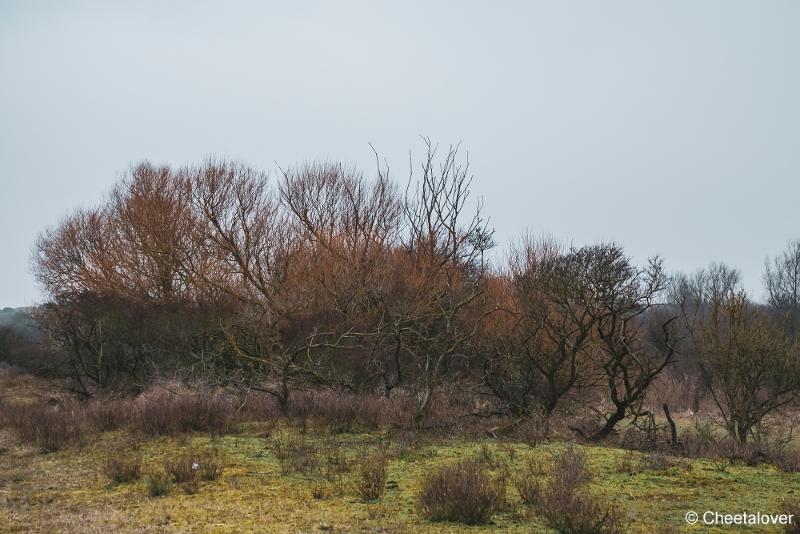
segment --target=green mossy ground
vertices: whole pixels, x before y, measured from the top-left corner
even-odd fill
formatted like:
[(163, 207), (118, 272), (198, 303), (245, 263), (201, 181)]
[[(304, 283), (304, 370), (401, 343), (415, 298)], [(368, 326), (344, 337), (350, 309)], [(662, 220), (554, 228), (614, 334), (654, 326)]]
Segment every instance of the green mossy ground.
[[(545, 464), (559, 443), (532, 448), (523, 444), (492, 441), (433, 441), (400, 451), (397, 444), (380, 433), (327, 435), (310, 428), (304, 439), (320, 449), (336, 447), (355, 465), (366, 454), (388, 446), (390, 488), (377, 502), (360, 502), (353, 487), (356, 467), (337, 480), (324, 477), (324, 467), (306, 474), (282, 474), (273, 446), (297, 430), (280, 427), (264, 439), (257, 424), (248, 426), (240, 434), (217, 439), (199, 435), (137, 441), (121, 433), (107, 433), (85, 445), (46, 455), (16, 443), (8, 431), (3, 431), (0, 461), (0, 531), (17, 532), (461, 532), (548, 532), (542, 523), (529, 515), (510, 486), (508, 510), (494, 516), (492, 524), (476, 527), (427, 522), (416, 513), (415, 497), (421, 477), (437, 465), (459, 458), (477, 455), (488, 457), (497, 472), (504, 463), (514, 471), (532, 459)], [(730, 466), (706, 460), (681, 460), (661, 471), (638, 467), (640, 454), (606, 447), (583, 447), (594, 476), (591, 489), (598, 496), (618, 503), (624, 510), (631, 532), (654, 532), (657, 525), (672, 525), (680, 532), (736, 532), (736, 527), (686, 527), (683, 518), (687, 510), (715, 510), (727, 513), (762, 511), (776, 513), (788, 495), (800, 494), (800, 476), (780, 473), (771, 467)], [(176, 485), (168, 496), (155, 498), (148, 495), (146, 475), (163, 469), (164, 461), (184, 451), (218, 449), (227, 459), (227, 466), (220, 480), (202, 483), (199, 492), (189, 496)], [(110, 485), (101, 470), (106, 458), (117, 451), (133, 448), (142, 451), (145, 477), (135, 484)], [(327, 496), (316, 500), (312, 495), (313, 487), (322, 487)], [(770, 529), (740, 527), (741, 531), (766, 532)]]
[[(386, 533), (417, 532), (549, 532), (540, 520), (529, 515), (510, 484), (508, 490), (509, 507), (485, 526), (468, 527), (453, 523), (429, 523), (417, 513), (416, 496), (421, 479), (436, 466), (463, 457), (482, 456), (497, 475), (505, 464), (513, 474), (532, 460), (545, 467), (552, 453), (564, 446), (558, 442), (533, 448), (524, 444), (491, 440), (429, 440), (409, 446), (384, 432), (335, 434), (312, 427), (303, 435), (291, 427), (252, 423), (241, 426), (237, 434), (214, 439), (198, 434), (175, 438), (141, 439), (119, 431), (90, 436), (88, 443), (46, 455), (22, 443), (7, 429), (0, 428), (0, 532), (270, 532), (283, 533), (346, 532)], [(597, 496), (622, 507), (630, 532), (653, 533), (661, 526), (673, 526), (673, 532), (781, 532), (780, 528), (686, 526), (684, 516), (687, 511), (752, 512), (778, 513), (785, 498), (800, 495), (800, 474), (785, 474), (768, 465), (752, 467), (708, 460), (675, 459), (664, 470), (642, 465), (642, 454), (609, 447), (582, 446), (594, 477), (590, 490)], [(164, 462), (186, 452), (213, 449), (226, 457), (226, 467), (220, 479), (201, 483), (199, 493), (189, 495), (176, 485), (166, 497), (149, 497), (146, 476), (163, 470)], [(381, 499), (367, 503), (360, 500), (353, 486), (359, 460), (380, 450), (389, 454), (387, 490)], [(304, 474), (283, 474), (274, 447), (291, 436), (308, 441), (320, 454), (320, 468)], [(102, 470), (108, 456), (135, 449), (143, 456), (143, 478), (136, 483), (111, 485)], [(40, 385), (35, 379), (0, 380), (3, 391), (18, 401), (40, 398)], [(326, 453), (337, 450), (350, 462), (351, 470), (340, 477), (326, 476)], [(320, 488), (326, 496), (317, 500), (311, 492)]]

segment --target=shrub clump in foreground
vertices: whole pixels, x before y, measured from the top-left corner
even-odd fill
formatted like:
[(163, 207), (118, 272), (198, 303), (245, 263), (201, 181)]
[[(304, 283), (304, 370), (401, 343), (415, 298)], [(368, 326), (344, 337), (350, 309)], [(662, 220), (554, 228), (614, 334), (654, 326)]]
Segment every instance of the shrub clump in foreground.
[(378, 499), (384, 494), (387, 476), (386, 465), (386, 456), (379, 454), (364, 459), (359, 468), (357, 484), (357, 491), (360, 497), (365, 501), (370, 501)]
[(524, 502), (531, 507), (533, 512), (544, 519), (550, 527), (560, 533), (579, 534), (616, 534), (624, 532), (622, 515), (618, 508), (603, 503), (592, 496), (585, 488), (591, 477), (586, 465), (585, 455), (580, 451), (570, 446), (554, 456), (548, 480), (545, 484), (540, 484), (533, 476), (532, 468), (527, 475), (523, 473), (517, 480), (515, 484)]
[(419, 507), (421, 515), (432, 521), (454, 521), (472, 525), (487, 523), (504, 501), (504, 485), (498, 483), (491, 478), (484, 462), (477, 459), (466, 459), (442, 467), (428, 475), (423, 481), (419, 497)]

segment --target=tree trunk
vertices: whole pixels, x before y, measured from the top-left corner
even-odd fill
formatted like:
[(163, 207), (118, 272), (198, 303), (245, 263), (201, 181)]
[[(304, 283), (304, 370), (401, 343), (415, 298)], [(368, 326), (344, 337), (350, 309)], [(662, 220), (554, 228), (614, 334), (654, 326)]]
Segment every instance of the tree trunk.
[(414, 426), (416, 427), (422, 423), (427, 417), (433, 392), (433, 387), (430, 385), (426, 385), (419, 402), (414, 418)]
[(626, 411), (624, 407), (618, 406), (615, 412), (610, 415), (603, 427), (590, 437), (590, 441), (601, 441), (607, 437), (613, 430), (617, 423), (618, 423), (624, 419)]
[(671, 445), (674, 449), (678, 446), (677, 433), (676, 425), (674, 421), (671, 416), (667, 403), (663, 403), (663, 410), (667, 419), (670, 429), (670, 433)]

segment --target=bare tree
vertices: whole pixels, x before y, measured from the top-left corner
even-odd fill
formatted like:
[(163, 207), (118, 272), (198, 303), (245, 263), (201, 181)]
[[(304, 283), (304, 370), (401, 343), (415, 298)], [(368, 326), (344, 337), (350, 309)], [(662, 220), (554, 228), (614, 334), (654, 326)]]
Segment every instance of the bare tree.
[(800, 326), (800, 239), (789, 243), (785, 251), (780, 255), (766, 261), (765, 268), (764, 281), (767, 292), (768, 303), (778, 315), (782, 315), (788, 323), (787, 334), (794, 336)]
[(604, 414), (606, 423), (590, 437), (595, 440), (603, 439), (610, 434), (618, 423), (628, 416), (636, 418), (653, 416), (643, 405), (649, 387), (662, 371), (674, 360), (676, 343), (674, 326), (675, 316), (654, 317), (658, 322), (658, 329), (651, 329), (647, 314), (652, 311), (667, 284), (662, 261), (657, 257), (651, 258), (645, 268), (635, 267), (620, 247), (612, 244), (603, 244), (581, 250), (591, 268), (587, 272), (589, 285), (593, 291), (590, 313), (595, 319), (598, 347), (594, 354), (595, 367), (606, 383), (605, 392), (613, 410)]
[(411, 355), (417, 377), (415, 385), (418, 401), (415, 419), (420, 422), (427, 416), (433, 396), (452, 360), (457, 357), (467, 357), (467, 345), (476, 333), (480, 321), (485, 314), (473, 315), (471, 308), (483, 293), (482, 283), (487, 271), (486, 251), (493, 246), (492, 233), (481, 214), (480, 204), (468, 213), (471, 181), (468, 162), (459, 162), (458, 147), (451, 147), (441, 158), (437, 157), (437, 147), (425, 138), (426, 154), (420, 166), (420, 176), (412, 190), (410, 181), (403, 207), (406, 229), (403, 241), (404, 267), (407, 271), (402, 297), (393, 302), (386, 301), (386, 323), (404, 351)]
[(309, 261), (304, 263), (307, 283), (314, 288), (314, 306), (337, 320), (334, 329), (346, 337), (346, 351), (338, 351), (338, 374), (345, 373), (338, 381), (350, 388), (368, 387), (380, 376), (387, 394), (401, 380), (402, 373), (391, 374), (388, 355), (393, 351), (386, 343), (389, 335), (385, 333), (385, 301), (391, 270), (396, 269), (395, 255), (399, 242), (402, 219), (402, 204), (394, 184), (379, 166), (377, 179), (369, 181), (353, 169), (348, 169), (339, 164), (318, 163), (285, 172), (280, 192), (282, 202), (293, 215), (298, 233), (305, 244)]
[(587, 305), (591, 288), (586, 284), (587, 265), (582, 256), (575, 251), (564, 252), (559, 245), (551, 240), (534, 240), (526, 237), (510, 256), (507, 278), (509, 282), (508, 296), (484, 334), (489, 346), (485, 350), (483, 381), (490, 391), (508, 406), (516, 417), (526, 417), (533, 411), (551, 414), (561, 399), (577, 386), (586, 386), (590, 377), (586, 371), (587, 353), (593, 342), (592, 335), (595, 319)]
[[(134, 167), (100, 207), (76, 212), (39, 237), (34, 254), (34, 271), (51, 300), (38, 316), (54, 343), (69, 355), (73, 381), (82, 393), (89, 394), (96, 389), (131, 381), (140, 382), (144, 376), (166, 370), (178, 358), (194, 352), (201, 334), (176, 335), (201, 326), (193, 322), (202, 303), (183, 266), (198, 257), (194, 239), (194, 220), (187, 193), (170, 169), (144, 163)], [(159, 325), (182, 325), (167, 335), (160, 335)]]
[[(228, 343), (245, 364), (237, 376), (227, 376), (228, 380), (236, 380), (274, 395), (283, 409), (287, 407), (292, 389), (303, 382), (327, 384), (331, 380), (330, 369), (322, 360), (332, 350), (346, 345), (350, 335), (337, 329), (320, 301), (319, 286), (309, 281), (309, 268), (317, 259), (305, 240), (306, 236), (282, 203), (278, 190), (265, 174), (238, 164), (212, 161), (200, 167), (184, 171), (185, 180), (201, 222), (196, 239), (203, 243), (207, 257), (213, 258), (216, 269), (193, 273), (209, 290), (223, 292), (238, 301), (238, 310), (224, 321), (224, 331)], [(263, 378), (270, 382), (262, 388)]]
[(696, 351), (703, 379), (721, 416), (723, 425), (730, 435), (742, 442), (748, 441), (765, 417), (794, 401), (800, 393), (800, 354), (797, 343), (783, 332), (782, 324), (766, 313), (764, 309), (750, 302), (744, 290), (740, 288), (738, 272), (721, 265), (715, 265), (707, 270), (701, 270), (692, 277), (678, 277), (675, 292), (682, 311), (682, 317)]

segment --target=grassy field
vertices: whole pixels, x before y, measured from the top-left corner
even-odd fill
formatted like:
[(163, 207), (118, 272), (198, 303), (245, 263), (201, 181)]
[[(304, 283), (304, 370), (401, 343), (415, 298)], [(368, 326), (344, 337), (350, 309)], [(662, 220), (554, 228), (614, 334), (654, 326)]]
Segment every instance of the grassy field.
[[(473, 532), (548, 532), (544, 525), (529, 515), (510, 487), (508, 510), (495, 516), (491, 524), (476, 528), (447, 523), (428, 523), (417, 514), (415, 495), (422, 475), (443, 462), (470, 456), (487, 456), (494, 467), (508, 465), (512, 472), (530, 458), (546, 461), (556, 444), (533, 448), (522, 444), (485, 442), (431, 443), (390, 457), (388, 468), (389, 489), (377, 502), (362, 503), (352, 487), (353, 472), (343, 474), (341, 481), (330, 481), (322, 474), (324, 463), (308, 473), (283, 474), (270, 443), (286, 439), (285, 431), (274, 431), (269, 439), (244, 435), (212, 440), (204, 436), (152, 440), (131, 444), (126, 436), (110, 433), (88, 447), (46, 454), (10, 444), (8, 435), (0, 461), (0, 530), (15, 532), (104, 532), (108, 531), (201, 532), (451, 532), (465, 530)], [(684, 515), (688, 510), (734, 513), (742, 511), (777, 512), (785, 496), (800, 493), (800, 476), (781, 474), (771, 467), (721, 466), (711, 461), (680, 460), (660, 471), (638, 467), (641, 454), (601, 447), (584, 447), (594, 478), (591, 488), (595, 494), (621, 504), (632, 532), (652, 532), (657, 524), (684, 528)], [(184, 451), (214, 449), (223, 452), (227, 465), (220, 479), (202, 483), (198, 493), (191, 495), (176, 487), (165, 497), (149, 497), (146, 486), (147, 474), (159, 471), (166, 460)], [(125, 448), (137, 447), (144, 456), (144, 478), (136, 483), (111, 485), (101, 470), (107, 456)], [(386, 443), (379, 434), (362, 434), (308, 439), (308, 443), (323, 449), (335, 440), (351, 463)], [(319, 486), (324, 494), (320, 499), (312, 498), (312, 489)], [(687, 531), (716, 531), (696, 526)], [(734, 526), (716, 529), (729, 532)]]
[[(549, 532), (543, 521), (528, 511), (509, 482), (507, 505), (485, 526), (429, 522), (420, 515), (416, 502), (421, 480), (436, 467), (461, 458), (480, 457), (496, 477), (506, 470), (512, 477), (532, 461), (544, 467), (563, 444), (553, 443), (533, 447), (511, 441), (430, 439), (410, 443), (381, 431), (337, 434), (311, 427), (304, 433), (285, 424), (244, 423), (235, 434), (213, 439), (200, 433), (168, 438), (144, 438), (117, 431), (94, 435), (88, 443), (47, 454), (21, 443), (9, 429), (0, 429), (0, 532), (367, 532)], [(768, 465), (753, 467), (703, 459), (650, 458), (646, 454), (599, 446), (577, 446), (585, 453), (592, 476), (590, 493), (621, 508), (630, 532), (779, 532), (780, 528), (686, 526), (684, 516), (687, 511), (752, 512), (778, 513), (786, 496), (800, 495), (800, 475), (782, 473)], [(212, 451), (225, 460), (224, 472), (217, 480), (202, 482), (194, 494), (175, 484), (165, 497), (149, 496), (148, 477), (163, 471), (165, 462), (192, 451)], [(388, 457), (388, 481), (382, 498), (364, 503), (354, 487), (360, 463), (380, 451)], [(111, 484), (103, 469), (108, 458), (134, 452), (142, 456), (142, 478), (131, 483)], [(302, 472), (285, 469), (278, 456), (289, 442), (311, 451)], [(27, 386), (18, 384), (17, 395), (24, 397)], [(346, 466), (332, 475), (331, 465)]]

